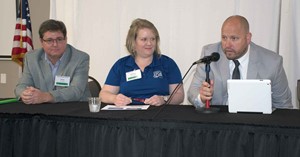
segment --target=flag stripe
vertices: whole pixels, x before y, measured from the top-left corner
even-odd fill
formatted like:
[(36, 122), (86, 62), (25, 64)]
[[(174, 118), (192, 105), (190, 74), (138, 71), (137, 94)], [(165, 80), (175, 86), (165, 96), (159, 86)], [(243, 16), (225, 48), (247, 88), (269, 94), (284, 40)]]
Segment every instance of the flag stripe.
[(12, 58), (12, 60), (23, 66), (23, 59), (26, 53), (31, 50), (33, 49), (32, 37), (32, 33), (30, 16), (28, 0), (20, 0), (20, 6), (17, 11), (17, 16), (15, 29), (15, 33), (13, 39)]
[[(14, 41), (18, 41), (18, 43), (21, 39), (22, 37), (22, 41), (28, 43), (29, 47), (30, 46), (32, 45), (32, 41), (31, 38), (27, 37), (28, 36), (24, 37), (18, 36), (14, 36)], [(31, 48), (32, 50), (32, 47)]]
[(31, 50), (32, 49), (31, 45), (25, 42), (14, 41), (13, 44), (13, 48), (23, 48), (27, 50), (29, 48), (27, 48), (28, 46)]

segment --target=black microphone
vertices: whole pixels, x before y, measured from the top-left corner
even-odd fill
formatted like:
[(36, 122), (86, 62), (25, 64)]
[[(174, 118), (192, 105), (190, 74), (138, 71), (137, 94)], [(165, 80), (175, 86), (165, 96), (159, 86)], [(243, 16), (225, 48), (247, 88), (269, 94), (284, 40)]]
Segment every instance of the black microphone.
[(208, 63), (216, 61), (218, 61), (220, 57), (220, 54), (218, 52), (214, 52), (209, 56), (205, 56), (197, 61), (193, 63), (193, 65), (201, 63)]

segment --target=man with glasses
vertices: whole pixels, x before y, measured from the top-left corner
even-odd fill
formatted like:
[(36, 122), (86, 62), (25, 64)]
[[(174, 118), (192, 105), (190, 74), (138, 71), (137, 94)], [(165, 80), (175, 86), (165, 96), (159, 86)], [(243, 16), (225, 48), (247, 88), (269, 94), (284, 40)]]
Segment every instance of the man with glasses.
[(49, 102), (53, 103), (57, 102), (78, 101), (86, 101), (90, 94), (89, 89), (87, 84), (88, 80), (89, 64), (89, 55), (75, 48), (67, 43), (67, 31), (63, 22), (50, 19), (42, 23), (39, 29), (40, 43), (41, 41), (42, 48), (26, 53), (24, 60), (24, 66), (22, 78), (21, 78), (16, 86), (15, 91), (16, 96), (26, 104), (39, 104)]

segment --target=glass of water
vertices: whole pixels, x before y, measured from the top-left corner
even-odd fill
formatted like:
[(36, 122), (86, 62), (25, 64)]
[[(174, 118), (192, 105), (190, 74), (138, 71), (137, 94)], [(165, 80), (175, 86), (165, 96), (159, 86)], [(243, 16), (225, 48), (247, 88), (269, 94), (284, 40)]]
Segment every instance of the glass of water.
[(99, 112), (100, 111), (101, 101), (99, 97), (89, 97), (88, 100), (89, 104), (89, 108), (90, 112)]

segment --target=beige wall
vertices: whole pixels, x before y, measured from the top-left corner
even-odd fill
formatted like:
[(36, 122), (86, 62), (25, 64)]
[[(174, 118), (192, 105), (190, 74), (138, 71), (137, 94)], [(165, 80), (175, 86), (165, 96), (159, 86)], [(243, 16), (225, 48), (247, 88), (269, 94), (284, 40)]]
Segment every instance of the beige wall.
[(10, 98), (15, 97), (14, 93), (14, 89), (21, 75), (21, 67), (16, 63), (10, 60), (1, 60), (0, 63), (0, 98)]
[[(2, 0), (0, 8), (0, 18), (3, 20), (0, 20), (0, 55), (11, 55), (12, 46), (13, 42), (12, 43), (14, 32), (16, 19), (16, 1), (12, 0)], [(0, 98), (5, 98), (14, 97), (14, 89), (16, 84), (18, 80), (21, 75), (21, 68), (15, 63), (7, 59), (0, 59)], [(41, 46), (39, 40), (38, 30), (41, 23), (47, 19), (49, 19), (50, 7), (50, 0), (28, 0), (29, 4), (31, 19), (32, 23), (33, 43), (35, 49), (40, 48)]]
[[(0, 55), (11, 55), (11, 52), (13, 43), (13, 39), (16, 21), (16, 0), (1, 0), (0, 11), (0, 35), (1, 33), (0, 40)], [(40, 45), (38, 33), (39, 26), (44, 20), (49, 19), (50, 7), (50, 0), (28, 0), (29, 3), (32, 26), (33, 40), (34, 48), (38, 48), (42, 47)]]
[(28, 0), (29, 3), (32, 25), (33, 40), (34, 48), (36, 49), (41, 47), (41, 44), (40, 44), (38, 32), (40, 24), (44, 21), (48, 19), (49, 19), (50, 7), (50, 0)]

